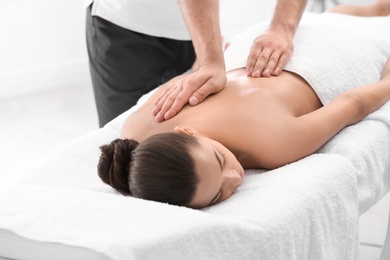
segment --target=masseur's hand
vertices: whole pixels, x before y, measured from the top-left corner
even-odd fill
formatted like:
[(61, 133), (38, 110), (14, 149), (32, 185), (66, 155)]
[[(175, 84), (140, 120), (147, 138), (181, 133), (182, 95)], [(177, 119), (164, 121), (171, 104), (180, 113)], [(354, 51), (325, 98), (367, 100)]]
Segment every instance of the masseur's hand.
[(270, 77), (271, 75), (278, 76), (281, 72), (289, 60), (293, 52), (293, 44), (294, 32), (279, 30), (275, 28), (269, 30), (255, 39), (249, 54), (246, 67), (248, 76), (256, 78), (263, 76), (264, 77)]
[(209, 63), (201, 66), (196, 70), (186, 75), (182, 75), (178, 78), (175, 78), (165, 84), (169, 85), (155, 102), (155, 106), (152, 112), (157, 122), (161, 122), (172, 118), (188, 103), (191, 105), (196, 105), (203, 101), (208, 95), (221, 91), (224, 87), (227, 81), (225, 68), (224, 64), (214, 63)]

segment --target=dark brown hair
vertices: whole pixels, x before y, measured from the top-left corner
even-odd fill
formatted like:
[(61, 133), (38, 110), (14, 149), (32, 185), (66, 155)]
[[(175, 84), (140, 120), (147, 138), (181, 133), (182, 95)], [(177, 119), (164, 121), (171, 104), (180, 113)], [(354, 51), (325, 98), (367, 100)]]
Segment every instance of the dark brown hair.
[(194, 161), (189, 152), (190, 148), (199, 145), (196, 139), (192, 136), (179, 133), (164, 133), (151, 136), (140, 144), (136, 140), (122, 139), (117, 139), (106, 145), (100, 146), (101, 154), (98, 166), (98, 175), (104, 182), (111, 186), (123, 195), (130, 195), (135, 197), (178, 205), (185, 206), (190, 202), (194, 195), (199, 181), (195, 169)]

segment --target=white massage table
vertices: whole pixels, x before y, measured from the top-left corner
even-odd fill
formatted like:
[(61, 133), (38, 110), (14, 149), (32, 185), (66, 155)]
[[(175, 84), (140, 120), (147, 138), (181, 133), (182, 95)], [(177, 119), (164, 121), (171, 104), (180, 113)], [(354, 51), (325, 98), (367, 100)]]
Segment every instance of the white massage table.
[[(273, 171), (247, 170), (247, 175), (235, 195), (226, 202), (201, 211), (141, 200), (118, 195), (100, 181), (96, 175), (96, 165), (99, 154), (98, 144), (108, 142), (118, 133), (121, 120), (119, 118), (102, 129), (93, 131), (54, 153), (16, 184), (0, 189), (0, 256), (16, 259), (358, 259), (359, 252), (358, 217), (378, 201), (390, 189), (389, 167), (390, 127), (376, 120), (366, 120), (344, 130), (317, 153), (294, 163)], [(386, 113), (390, 115), (390, 103)], [(367, 136), (364, 132), (374, 133)]]
[(243, 183), (229, 200), (202, 210), (197, 210), (122, 196), (100, 181), (95, 170), (100, 153), (98, 147), (118, 137), (122, 122), (136, 107), (118, 117), (101, 129), (93, 131), (55, 152), (15, 183), (0, 186), (0, 256), (6, 259), (215, 259), (270, 259), (331, 260), (359, 259), (359, 241), (358, 226), (359, 216), (381, 199), (390, 189), (390, 102), (357, 124), (344, 129), (314, 154), (273, 171), (247, 170)]

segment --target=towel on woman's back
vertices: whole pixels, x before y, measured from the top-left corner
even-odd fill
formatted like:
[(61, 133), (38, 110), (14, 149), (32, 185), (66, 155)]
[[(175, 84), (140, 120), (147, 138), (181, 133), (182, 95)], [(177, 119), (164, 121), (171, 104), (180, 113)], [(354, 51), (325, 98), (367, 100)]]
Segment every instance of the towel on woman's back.
[[(390, 17), (359, 17), (329, 13), (319, 14), (305, 13), (297, 30), (294, 43), (294, 53), (284, 70), (294, 72), (304, 78), (311, 86), (317, 94), (323, 104), (327, 104), (338, 95), (346, 90), (366, 84), (376, 82), (380, 79), (381, 69), (384, 63), (390, 55)], [(227, 71), (241, 67), (245, 67), (247, 58), (254, 38), (267, 29), (268, 24), (260, 24), (252, 27), (232, 39), (230, 47), (225, 52), (225, 56)]]

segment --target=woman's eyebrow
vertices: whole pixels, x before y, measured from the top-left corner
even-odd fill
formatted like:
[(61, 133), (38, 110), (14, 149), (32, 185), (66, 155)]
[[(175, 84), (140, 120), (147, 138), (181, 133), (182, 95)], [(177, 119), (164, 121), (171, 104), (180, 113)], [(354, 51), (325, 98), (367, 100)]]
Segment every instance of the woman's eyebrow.
[(222, 171), (223, 169), (223, 164), (217, 153), (215, 149), (213, 149), (215, 155), (220, 165), (221, 169)]

